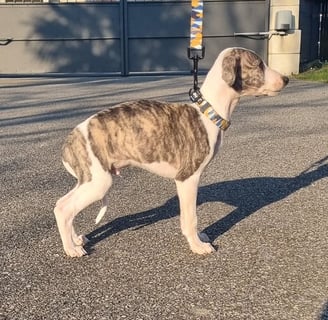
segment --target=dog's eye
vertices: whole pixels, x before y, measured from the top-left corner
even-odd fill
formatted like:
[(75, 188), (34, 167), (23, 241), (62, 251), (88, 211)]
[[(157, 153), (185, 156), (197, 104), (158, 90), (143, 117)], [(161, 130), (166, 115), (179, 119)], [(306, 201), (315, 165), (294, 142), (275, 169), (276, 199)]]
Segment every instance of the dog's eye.
[(258, 65), (261, 70), (264, 70), (264, 63), (261, 59)]

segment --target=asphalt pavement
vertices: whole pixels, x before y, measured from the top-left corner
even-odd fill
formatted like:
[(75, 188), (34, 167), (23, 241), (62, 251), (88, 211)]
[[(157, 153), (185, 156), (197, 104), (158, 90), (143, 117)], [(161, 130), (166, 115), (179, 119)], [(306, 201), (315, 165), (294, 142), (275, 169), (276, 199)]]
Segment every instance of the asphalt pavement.
[(192, 253), (180, 232), (177, 200), (174, 183), (136, 168), (122, 170), (122, 177), (115, 177), (109, 196), (110, 207), (99, 227), (93, 223), (101, 204), (94, 204), (79, 215), (76, 221), (77, 229), (91, 238), (88, 256), (72, 259), (64, 255), (53, 213), (54, 203), (76, 183), (61, 165), (60, 150), (65, 137), (74, 126), (95, 112), (123, 101), (143, 98), (176, 101), (188, 101), (187, 93), (192, 83), (191, 77), (166, 77), (94, 78), (60, 78), (0, 79), (0, 320), (130, 319), (135, 320), (157, 319), (250, 320), (328, 320), (328, 85), (293, 80), (278, 97), (243, 98), (233, 116), (222, 149), (203, 174), (198, 199), (199, 228), (206, 232), (218, 250), (209, 256), (198, 256)]

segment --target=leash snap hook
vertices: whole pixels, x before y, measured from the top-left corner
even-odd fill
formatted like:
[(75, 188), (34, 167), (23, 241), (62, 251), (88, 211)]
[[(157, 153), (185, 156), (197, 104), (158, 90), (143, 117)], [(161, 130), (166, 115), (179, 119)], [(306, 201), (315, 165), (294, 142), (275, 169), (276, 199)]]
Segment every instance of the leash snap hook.
[(191, 88), (189, 91), (189, 95), (190, 99), (193, 103), (196, 103), (200, 105), (204, 100), (204, 99), (200, 91), (199, 90), (198, 86), (195, 90), (195, 88)]
[(192, 60), (193, 60), (193, 68), (191, 72), (192, 72), (193, 76), (193, 87), (194, 88), (190, 89), (189, 94), (191, 101), (200, 104), (204, 101), (199, 90), (198, 81), (198, 61), (204, 58), (205, 52), (205, 47), (200, 48), (196, 48), (188, 47), (188, 58)]

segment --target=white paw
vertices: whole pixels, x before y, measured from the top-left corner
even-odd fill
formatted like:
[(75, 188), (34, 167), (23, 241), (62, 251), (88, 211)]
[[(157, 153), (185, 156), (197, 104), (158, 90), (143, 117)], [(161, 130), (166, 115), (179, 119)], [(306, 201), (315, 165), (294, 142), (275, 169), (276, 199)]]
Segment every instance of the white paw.
[(192, 251), (193, 252), (197, 254), (202, 254), (200, 255), (209, 254), (215, 252), (215, 250), (213, 246), (210, 243), (201, 241), (200, 240), (195, 242), (191, 244), (190, 243), (190, 247)]
[(81, 257), (87, 254), (87, 253), (83, 247), (82, 246), (78, 246), (74, 245), (74, 246), (68, 248), (64, 248), (66, 254), (71, 257)]
[(82, 246), (88, 243), (89, 241), (89, 240), (86, 236), (82, 235), (80, 235), (78, 236), (73, 239), (75, 244), (78, 246)]

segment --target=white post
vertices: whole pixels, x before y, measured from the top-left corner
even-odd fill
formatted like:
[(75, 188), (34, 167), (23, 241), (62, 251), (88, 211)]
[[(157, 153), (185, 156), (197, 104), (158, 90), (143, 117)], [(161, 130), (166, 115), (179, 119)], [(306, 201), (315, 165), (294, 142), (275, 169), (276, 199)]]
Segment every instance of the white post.
[(269, 28), (271, 32), (275, 31), (276, 15), (277, 12), (283, 10), (290, 10), (292, 13), (292, 24), (290, 29), (285, 36), (274, 36), (269, 39), (268, 54), (268, 65), (274, 69), (285, 75), (299, 74), (301, 38), (301, 31), (299, 28), (299, 9), (300, 7), (299, 0), (270, 0), (270, 23)]

